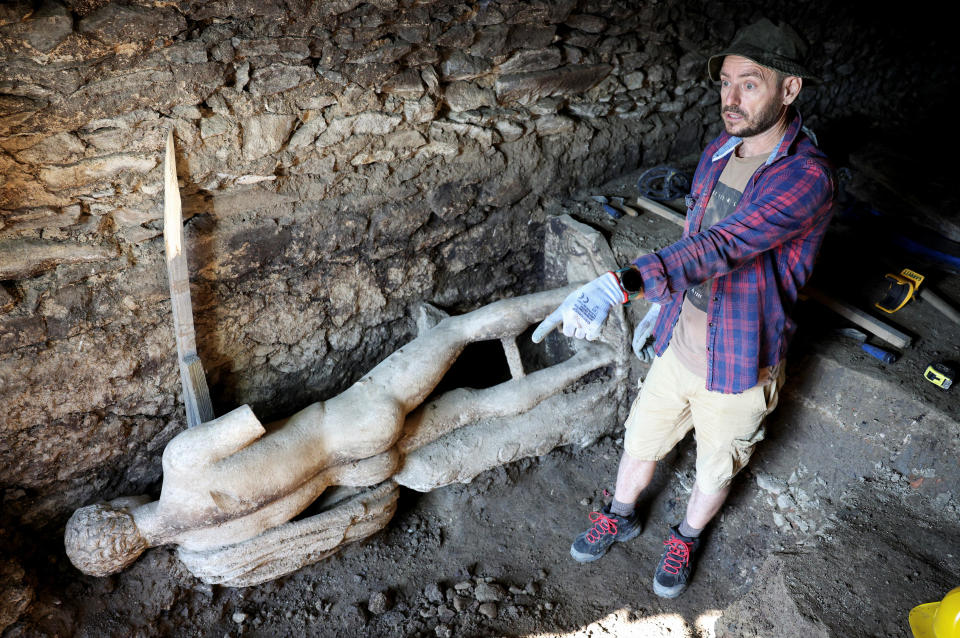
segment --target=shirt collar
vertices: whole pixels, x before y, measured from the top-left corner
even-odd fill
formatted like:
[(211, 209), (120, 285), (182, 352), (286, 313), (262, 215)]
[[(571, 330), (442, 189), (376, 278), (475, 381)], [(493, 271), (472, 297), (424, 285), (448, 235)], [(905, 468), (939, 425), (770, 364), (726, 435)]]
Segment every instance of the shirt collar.
[[(765, 165), (769, 165), (779, 158), (783, 156), (787, 155), (788, 151), (802, 127), (802, 119), (797, 109), (793, 109), (793, 117), (781, 139), (771, 152), (765, 162)], [(727, 156), (742, 142), (742, 137), (730, 136), (728, 140), (713, 154), (712, 161), (714, 162)]]

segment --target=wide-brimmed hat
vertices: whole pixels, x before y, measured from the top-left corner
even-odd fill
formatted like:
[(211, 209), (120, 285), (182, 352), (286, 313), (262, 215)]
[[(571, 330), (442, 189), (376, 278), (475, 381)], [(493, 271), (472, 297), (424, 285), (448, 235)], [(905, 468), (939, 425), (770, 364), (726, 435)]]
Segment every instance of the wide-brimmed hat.
[(777, 26), (767, 18), (762, 19), (739, 30), (730, 45), (722, 52), (711, 56), (708, 61), (708, 71), (711, 78), (717, 82), (724, 57), (728, 55), (736, 55), (745, 57), (763, 66), (791, 75), (802, 77), (810, 83), (818, 83), (819, 79), (806, 68), (804, 61), (808, 49), (807, 45), (792, 27), (781, 21)]

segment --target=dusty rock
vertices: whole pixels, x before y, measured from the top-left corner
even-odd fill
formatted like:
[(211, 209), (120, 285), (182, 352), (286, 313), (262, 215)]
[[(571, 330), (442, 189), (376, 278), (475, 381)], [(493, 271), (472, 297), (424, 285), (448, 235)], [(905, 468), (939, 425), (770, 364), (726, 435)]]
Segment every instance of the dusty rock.
[(487, 617), (492, 619), (497, 617), (498, 612), (498, 608), (496, 602), (485, 602), (480, 605), (478, 610), (480, 614)]
[(485, 106), (493, 106), (497, 103), (493, 92), (488, 89), (483, 89), (470, 82), (453, 82), (448, 85), (444, 96), (446, 102), (452, 111), (464, 111), (473, 110)]
[(265, 114), (251, 117), (240, 123), (243, 137), (243, 154), (246, 160), (254, 160), (277, 151), (282, 147), (290, 133), (296, 120), (293, 116)]
[(612, 69), (607, 65), (572, 65), (550, 70), (505, 75), (498, 78), (495, 85), (496, 97), (502, 102), (518, 102), (522, 104), (529, 103), (545, 97), (584, 93), (602, 81)]
[(453, 600), (453, 605), (456, 612), (462, 612), (467, 609), (468, 609), (471, 602), (471, 599), (465, 596), (456, 595)]
[(22, 279), (33, 276), (62, 264), (74, 264), (106, 261), (116, 256), (116, 250), (111, 247), (63, 242), (54, 242), (30, 239), (12, 239), (0, 242), (0, 280)]
[(502, 586), (496, 583), (488, 583), (482, 582), (477, 584), (474, 590), (474, 596), (476, 600), (482, 603), (499, 602), (503, 600), (506, 593)]
[(427, 599), (432, 602), (439, 603), (443, 602), (445, 599), (444, 595), (437, 583), (430, 583), (424, 590), (424, 594)]
[(114, 156), (84, 160), (71, 166), (43, 168), (40, 172), (40, 178), (48, 187), (55, 190), (101, 182), (126, 172), (147, 173), (157, 165), (157, 160), (153, 158), (121, 153)]
[(26, 609), (34, 598), (34, 588), (27, 582), (25, 573), (18, 561), (4, 557), (0, 557), (0, 633), (15, 622)]
[(376, 592), (371, 595), (367, 608), (373, 615), (380, 615), (385, 613), (390, 610), (391, 602), (389, 595), (385, 592)]

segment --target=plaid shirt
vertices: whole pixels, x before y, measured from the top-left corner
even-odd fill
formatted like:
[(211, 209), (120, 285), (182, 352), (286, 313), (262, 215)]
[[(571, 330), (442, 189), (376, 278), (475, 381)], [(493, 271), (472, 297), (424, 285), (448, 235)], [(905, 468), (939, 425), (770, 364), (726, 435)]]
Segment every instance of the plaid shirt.
[(681, 311), (684, 291), (708, 280), (714, 279), (708, 301), (707, 355), (708, 363), (707, 390), (736, 394), (756, 385), (760, 369), (782, 361), (797, 325), (790, 317), (798, 292), (810, 274), (831, 215), (835, 184), (831, 165), (802, 130), (801, 117), (794, 111), (793, 118), (779, 144), (749, 181), (733, 213), (708, 229), (699, 229), (710, 195), (740, 138), (723, 133), (704, 150), (694, 177), (683, 236), (677, 243), (633, 261), (643, 278), (645, 298), (663, 306), (654, 328), (655, 350), (659, 356), (666, 350)]

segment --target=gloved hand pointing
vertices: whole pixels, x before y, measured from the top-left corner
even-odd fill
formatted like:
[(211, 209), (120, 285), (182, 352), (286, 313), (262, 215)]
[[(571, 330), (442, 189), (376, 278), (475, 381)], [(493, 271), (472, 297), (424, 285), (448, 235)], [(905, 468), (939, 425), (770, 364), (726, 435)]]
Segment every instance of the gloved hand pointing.
[(594, 340), (599, 336), (602, 325), (612, 306), (625, 304), (628, 300), (629, 294), (622, 288), (619, 280), (613, 272), (608, 272), (581, 287), (569, 295), (557, 309), (545, 318), (533, 333), (532, 340), (537, 344), (552, 330), (562, 322), (564, 335), (573, 337)]
[(661, 308), (660, 304), (653, 303), (644, 317), (637, 325), (634, 332), (632, 344), (632, 348), (637, 357), (642, 361), (647, 362), (652, 362), (654, 355), (653, 344), (648, 342), (653, 335), (653, 329)]

